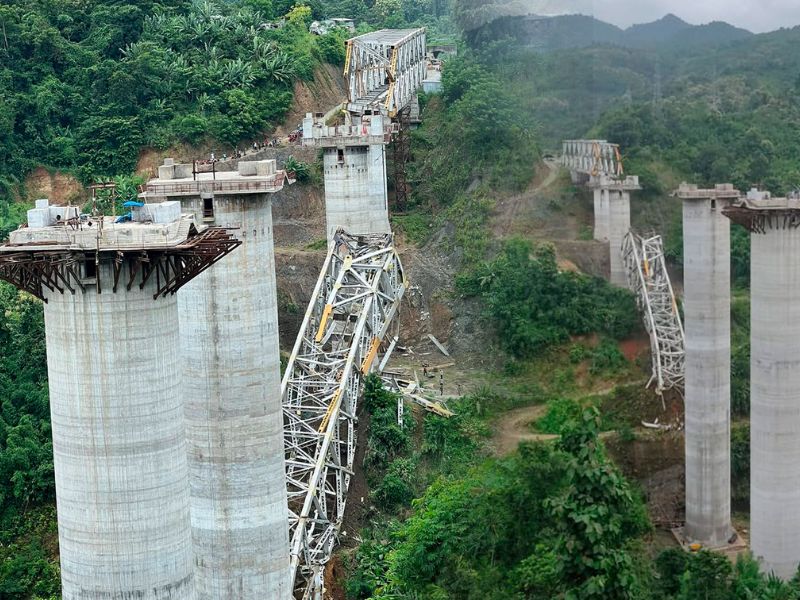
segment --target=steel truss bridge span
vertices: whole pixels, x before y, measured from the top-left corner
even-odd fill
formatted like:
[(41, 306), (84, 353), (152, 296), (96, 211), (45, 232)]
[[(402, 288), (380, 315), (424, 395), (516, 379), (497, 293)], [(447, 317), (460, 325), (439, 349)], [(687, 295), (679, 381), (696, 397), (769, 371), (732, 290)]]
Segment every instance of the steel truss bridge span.
[(662, 238), (657, 235), (649, 237), (642, 237), (630, 231), (624, 239), (622, 251), (629, 287), (634, 292), (638, 306), (642, 314), (645, 327), (650, 337), (652, 368), (652, 374), (648, 386), (654, 385), (657, 393), (662, 394), (664, 390), (684, 387), (685, 340), (684, 331), (676, 300), (666, 267)]
[(367, 110), (378, 111), (393, 118), (410, 103), (426, 76), (426, 37), (424, 28), (416, 29), (384, 29), (347, 40), (344, 74), (348, 88), (348, 99), (347, 110), (353, 114), (364, 114)]
[(602, 177), (619, 178), (624, 175), (623, 163), (619, 148), (619, 145), (610, 143), (604, 140), (565, 140), (562, 144), (562, 154), (561, 159), (562, 165), (571, 171), (592, 177)]
[(284, 424), (284, 442), (290, 526), (290, 568), (295, 598), (321, 600), (324, 589), (324, 567), (331, 555), (343, 520), (347, 493), (355, 462), (358, 399), (367, 373), (382, 371), (396, 340), (382, 354), (381, 347), (396, 316), (407, 286), (402, 265), (394, 246), (392, 234), (351, 235), (340, 229), (336, 234), (319, 277), (283, 378), (281, 388)]

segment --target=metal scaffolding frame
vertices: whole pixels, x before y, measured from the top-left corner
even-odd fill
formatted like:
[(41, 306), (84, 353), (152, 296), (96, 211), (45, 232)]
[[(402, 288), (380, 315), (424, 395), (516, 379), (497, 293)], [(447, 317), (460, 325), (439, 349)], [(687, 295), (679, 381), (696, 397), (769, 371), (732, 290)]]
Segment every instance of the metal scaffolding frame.
[(358, 401), (364, 377), (372, 371), (380, 372), (394, 344), (381, 354), (381, 345), (397, 313), (407, 286), (401, 262), (395, 248), (392, 234), (351, 235), (339, 229), (322, 269), (285, 372), (281, 385), (284, 425), (284, 441), (289, 509), (291, 575), (295, 598), (321, 599), (324, 588), (324, 567), (331, 555), (344, 515), (347, 490), (354, 471)]
[(664, 257), (663, 242), (661, 236), (642, 237), (630, 231), (623, 240), (623, 255), (629, 286), (636, 296), (637, 304), (642, 314), (645, 327), (650, 337), (651, 348), (652, 374), (648, 386), (655, 384), (655, 390), (659, 395), (670, 388), (684, 388), (685, 340), (684, 331), (676, 300), (668, 274)]
[[(107, 287), (115, 294), (122, 283), (129, 292), (139, 276), (138, 288), (142, 289), (155, 273), (156, 291), (153, 297), (173, 295), (184, 285), (241, 245), (228, 228), (210, 227), (198, 233), (192, 224), (189, 238), (173, 246), (143, 246), (138, 248), (100, 247), (98, 237), (98, 249), (94, 251), (80, 250), (54, 244), (28, 248), (24, 245), (7, 244), (0, 248), (0, 278), (48, 303), (45, 289), (63, 294), (67, 291), (74, 295), (77, 289), (84, 291), (89, 280), (99, 295)], [(114, 278), (103, 284), (98, 266), (102, 263), (111, 263)], [(82, 270), (88, 261), (97, 272), (90, 277), (83, 277)], [(128, 264), (128, 280), (122, 277), (123, 264)]]

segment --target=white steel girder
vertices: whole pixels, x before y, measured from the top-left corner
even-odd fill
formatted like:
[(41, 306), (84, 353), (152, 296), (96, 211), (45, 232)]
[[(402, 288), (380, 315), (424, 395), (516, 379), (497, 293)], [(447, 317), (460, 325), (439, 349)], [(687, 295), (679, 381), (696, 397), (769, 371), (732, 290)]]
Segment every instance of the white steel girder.
[(344, 515), (347, 490), (354, 471), (356, 445), (357, 405), (364, 378), (372, 371), (379, 371), (385, 363), (380, 356), (380, 347), (398, 310), (407, 286), (401, 262), (394, 247), (392, 234), (350, 235), (340, 229), (327, 256), (286, 369), (281, 387), (284, 422), (284, 441), (290, 523), (290, 570), (296, 598), (322, 599), (324, 566), (330, 558)]
[(348, 110), (355, 114), (362, 114), (367, 110), (378, 110), (392, 117), (409, 104), (425, 78), (427, 69), (425, 28), (396, 30), (384, 29), (353, 38), (347, 41), (344, 75), (348, 86)]
[(676, 300), (666, 267), (661, 236), (641, 237), (630, 231), (623, 240), (623, 255), (629, 287), (635, 293), (638, 306), (642, 314), (645, 327), (650, 336), (651, 346), (652, 374), (648, 386), (654, 384), (656, 392), (660, 394), (665, 390), (672, 388), (683, 388), (684, 382), (685, 342), (684, 331)]
[(562, 144), (561, 164), (569, 170), (593, 177), (603, 177), (620, 178), (624, 173), (622, 160), (618, 145), (610, 143), (604, 140), (565, 140)]

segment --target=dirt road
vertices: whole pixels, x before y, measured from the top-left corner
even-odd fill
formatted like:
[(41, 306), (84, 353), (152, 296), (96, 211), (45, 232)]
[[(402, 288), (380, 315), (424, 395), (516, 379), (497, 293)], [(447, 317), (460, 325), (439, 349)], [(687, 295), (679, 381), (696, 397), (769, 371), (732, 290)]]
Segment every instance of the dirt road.
[(494, 440), (495, 444), (495, 452), (499, 457), (513, 452), (521, 441), (544, 441), (556, 439), (559, 435), (547, 434), (539, 434), (531, 432), (529, 424), (544, 415), (547, 409), (546, 405), (534, 405), (513, 410), (503, 415), (496, 423)]
[(513, 234), (515, 225), (530, 211), (531, 205), (536, 201), (539, 194), (555, 183), (559, 176), (561, 167), (556, 160), (545, 160), (543, 164), (549, 170), (544, 179), (533, 188), (517, 195), (499, 202), (496, 211), (493, 227), (495, 234), (501, 237)]

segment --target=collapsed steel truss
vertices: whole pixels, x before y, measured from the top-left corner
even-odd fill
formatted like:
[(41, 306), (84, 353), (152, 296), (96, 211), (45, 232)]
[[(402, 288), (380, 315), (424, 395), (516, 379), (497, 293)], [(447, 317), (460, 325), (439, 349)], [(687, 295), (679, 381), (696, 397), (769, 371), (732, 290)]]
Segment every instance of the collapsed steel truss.
[(616, 178), (622, 177), (624, 173), (622, 160), (618, 145), (610, 143), (604, 140), (565, 140), (562, 144), (562, 154), (561, 159), (562, 165), (571, 171), (594, 177), (602, 176)]
[(684, 381), (685, 341), (683, 326), (665, 263), (662, 238), (658, 235), (645, 238), (629, 232), (623, 240), (623, 254), (629, 286), (636, 296), (638, 306), (642, 313), (645, 327), (650, 336), (652, 368), (652, 374), (648, 386), (655, 384), (655, 390), (660, 394), (665, 390), (672, 388), (682, 388)]
[(354, 469), (358, 399), (364, 377), (372, 371), (379, 371), (385, 364), (388, 352), (378, 361), (381, 345), (397, 312), (407, 286), (400, 260), (395, 250), (391, 234), (352, 236), (339, 229), (324, 264), (283, 378), (281, 388), (284, 422), (284, 442), (290, 521), (291, 575), (296, 598), (322, 598), (324, 567), (330, 557), (343, 519), (348, 488)]

